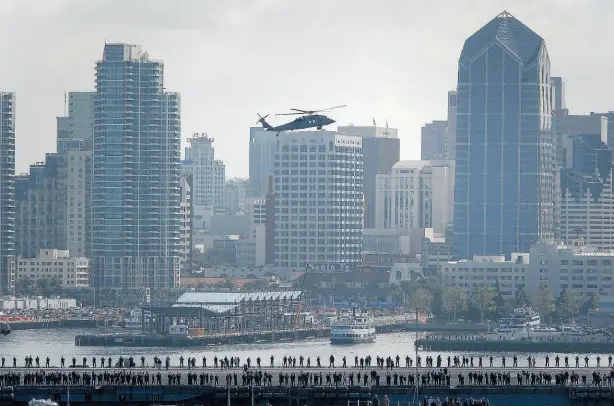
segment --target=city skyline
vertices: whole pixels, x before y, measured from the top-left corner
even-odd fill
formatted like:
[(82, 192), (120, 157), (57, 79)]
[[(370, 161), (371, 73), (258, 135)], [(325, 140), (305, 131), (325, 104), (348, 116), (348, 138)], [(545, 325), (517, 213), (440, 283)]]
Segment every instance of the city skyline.
[[(56, 1), (53, 6), (31, 0), (24, 6), (9, 2), (1, 4), (4, 35), (19, 38), (22, 28), (16, 25), (23, 18), (46, 23), (22, 35), (37, 35), (37, 42), (3, 44), (5, 53), (19, 55), (19, 63), (0, 64), (1, 89), (16, 93), (19, 104), (16, 127), (17, 173), (25, 172), (30, 164), (43, 160), (44, 154), (55, 149), (55, 117), (64, 114), (64, 91), (93, 91), (91, 73), (103, 40), (142, 44), (157, 58), (165, 61), (168, 87), (182, 94), (183, 142), (194, 132), (205, 131), (216, 139), (219, 158), (227, 165), (229, 177), (247, 175), (247, 148), (241, 141), (258, 112), (280, 112), (290, 107), (316, 108), (339, 102), (349, 106), (333, 114), (341, 126), (352, 121), (358, 125), (369, 124), (374, 117), (380, 126), (386, 119), (398, 130), (402, 142), (401, 159), (417, 159), (420, 129), (426, 122), (445, 119), (447, 91), (455, 88), (456, 77), (455, 68), (464, 38), (510, 5), (502, 1), (494, 1), (476, 9), (477, 1), (452, 2), (438, 1), (416, 6), (393, 2), (388, 8), (360, 2), (332, 4), (314, 3), (311, 12), (319, 15), (318, 21), (305, 17), (295, 5), (262, 1), (240, 9), (236, 4), (211, 5), (186, 2), (180, 10), (165, 2), (159, 2), (153, 7), (141, 7), (135, 1), (118, 16), (109, 14), (113, 2), (107, 2), (103, 8), (83, 7), (72, 1)], [(567, 85), (567, 101), (574, 113), (611, 110), (607, 97), (613, 84), (606, 73), (610, 70), (603, 56), (582, 46), (590, 36), (594, 50), (609, 37), (607, 24), (599, 24), (600, 19), (606, 17), (608, 4), (601, 4), (598, 12), (591, 12), (591, 6), (573, 7), (574, 2), (542, 2), (538, 5), (523, 1), (508, 10), (546, 39), (553, 60), (552, 75), (564, 77)], [(363, 29), (370, 19), (378, 20), (377, 31)], [(420, 25), (438, 18), (447, 29), (441, 30), (437, 24)], [(455, 18), (464, 8), (473, 10), (464, 18)], [(587, 75), (586, 59), (592, 60), (591, 75)], [(338, 64), (321, 63), (333, 58)], [(322, 84), (316, 92), (313, 83)], [(579, 29), (562, 30), (570, 25)], [(281, 31), (290, 39), (280, 38)], [(306, 72), (310, 80), (301, 79)], [(426, 36), (429, 43), (419, 41)]]

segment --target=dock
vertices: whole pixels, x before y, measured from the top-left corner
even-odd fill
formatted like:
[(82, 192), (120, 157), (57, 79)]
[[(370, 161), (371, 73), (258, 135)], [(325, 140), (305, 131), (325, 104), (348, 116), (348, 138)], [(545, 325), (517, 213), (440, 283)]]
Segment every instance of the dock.
[[(193, 337), (158, 334), (136, 334), (126, 333), (104, 334), (94, 334), (76, 335), (75, 340), (75, 346), (131, 347), (161, 347), (186, 348), (219, 345), (246, 344), (262, 342), (273, 343), (278, 342), (303, 340), (319, 338), (325, 338), (330, 336), (330, 327), (315, 327), (313, 328), (283, 329), (272, 331), (246, 331), (230, 333), (207, 334), (202, 336)], [(487, 326), (478, 324), (457, 324), (417, 323), (397, 320), (392, 322), (376, 324), (376, 332), (380, 334), (398, 332), (409, 332), (418, 330), (422, 332), (437, 331), (478, 333), (487, 331)]]
[(580, 352), (585, 353), (609, 353), (614, 351), (614, 341), (576, 341), (572, 340), (564, 341), (550, 341), (545, 339), (525, 340), (511, 340), (483, 339), (476, 337), (434, 337), (428, 338), (418, 339), (415, 344), (418, 348), (429, 351), (469, 351), (492, 352), (516, 352), (520, 353), (527, 352), (574, 353)]

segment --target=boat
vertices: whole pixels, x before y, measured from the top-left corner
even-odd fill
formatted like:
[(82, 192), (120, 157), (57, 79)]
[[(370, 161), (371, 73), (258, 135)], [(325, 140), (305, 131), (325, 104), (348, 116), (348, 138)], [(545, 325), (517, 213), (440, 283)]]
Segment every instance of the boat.
[(58, 406), (58, 403), (48, 399), (32, 399), (28, 404), (28, 406)]
[(368, 314), (358, 314), (354, 308), (350, 317), (343, 317), (332, 323), (330, 339), (331, 339), (331, 344), (345, 344), (368, 343), (374, 342), (376, 338), (376, 332), (374, 324), (374, 318)]
[(541, 324), (541, 319), (539, 314), (531, 308), (518, 308), (513, 310), (513, 313), (509, 316), (500, 319), (498, 331), (504, 333), (512, 332), (520, 330), (525, 330), (528, 328), (538, 328)]
[(133, 309), (130, 313), (128, 317), (124, 320), (124, 326), (126, 329), (137, 330), (142, 330), (141, 310), (137, 309)]

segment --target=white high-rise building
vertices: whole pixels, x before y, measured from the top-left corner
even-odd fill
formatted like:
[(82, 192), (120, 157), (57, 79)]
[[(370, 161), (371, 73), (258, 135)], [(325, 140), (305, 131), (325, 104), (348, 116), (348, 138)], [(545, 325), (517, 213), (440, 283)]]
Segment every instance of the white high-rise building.
[(362, 137), (346, 135), (331, 131), (302, 131), (291, 133), (280, 133), (278, 139), (279, 144), (274, 163), (275, 171), (275, 239), (276, 245), (275, 262), (276, 266), (303, 267), (306, 263), (336, 266), (357, 266), (361, 261), (362, 221), (363, 215), (363, 158)]
[(185, 159), (182, 163), (182, 172), (191, 174), (193, 177), (193, 204), (197, 206), (224, 206), (224, 200), (225, 167), (222, 161), (215, 159), (215, 153), (213, 145), (214, 139), (205, 134), (194, 133), (192, 138), (188, 138), (188, 142), (189, 146), (185, 148)]
[(400, 228), (404, 229), (423, 228), (432, 228), (435, 233), (443, 234), (452, 221), (453, 215), (454, 165), (451, 161), (428, 161), (399, 161), (392, 169), (391, 173), (378, 175), (377, 180), (376, 221), (376, 228)]

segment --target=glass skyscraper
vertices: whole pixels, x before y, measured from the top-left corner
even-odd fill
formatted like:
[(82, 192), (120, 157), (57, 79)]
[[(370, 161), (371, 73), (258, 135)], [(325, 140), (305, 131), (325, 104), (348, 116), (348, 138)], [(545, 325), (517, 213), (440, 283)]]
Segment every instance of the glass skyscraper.
[(545, 238), (553, 238), (553, 219), (555, 156), (551, 123), (552, 98), (549, 56), (543, 39), (507, 12), (503, 12), (466, 40), (459, 60), (456, 143), (456, 175), (455, 179), (453, 255), (457, 258), (470, 258), (474, 255), (499, 255), (514, 252), (528, 252), (531, 244)]
[(167, 288), (177, 286), (179, 281), (180, 211), (180, 102), (178, 94), (164, 92), (162, 61), (152, 61), (140, 46), (124, 44), (105, 44), (103, 58), (96, 64), (96, 91), (94, 95), (94, 121), (92, 167), (92, 216), (91, 233), (93, 268), (94, 286), (129, 289), (150, 288)]

